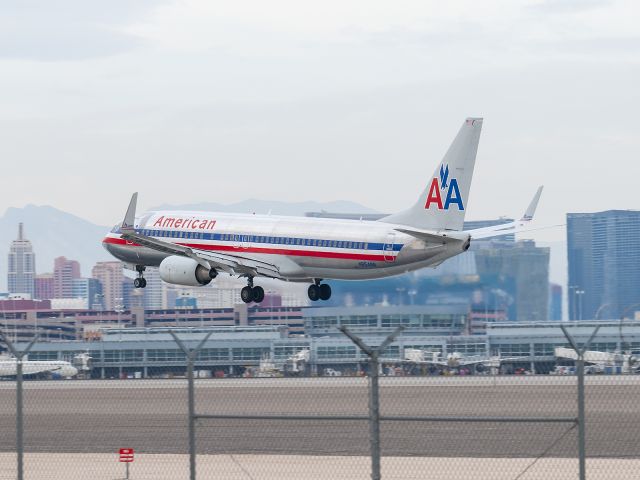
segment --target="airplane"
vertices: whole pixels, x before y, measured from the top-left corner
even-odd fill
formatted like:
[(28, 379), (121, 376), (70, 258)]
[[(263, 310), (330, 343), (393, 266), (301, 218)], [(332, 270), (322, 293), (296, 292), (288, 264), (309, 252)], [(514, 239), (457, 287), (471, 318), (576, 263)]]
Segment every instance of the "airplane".
[(478, 355), (470, 356), (464, 356), (458, 352), (448, 353), (445, 358), (437, 351), (431, 352), (431, 358), (426, 358), (424, 350), (418, 349), (406, 348), (404, 351), (404, 358), (406, 362), (421, 365), (430, 365), (443, 368), (449, 370), (458, 370), (464, 367), (474, 366), (476, 371), (480, 373), (484, 372), (487, 368), (495, 372), (499, 369), (503, 362), (521, 361), (523, 358), (515, 357), (487, 356)]
[(463, 231), (463, 225), (482, 124), (482, 118), (467, 118), (415, 204), (410, 208), (375, 221), (181, 211), (152, 211), (136, 217), (137, 192), (133, 194), (124, 220), (110, 231), (102, 241), (104, 247), (128, 268), (138, 272), (133, 284), (137, 288), (145, 288), (145, 267), (159, 267), (159, 275), (165, 282), (187, 286), (206, 286), (221, 272), (247, 278), (247, 286), (241, 290), (241, 301), (260, 303), (264, 298), (264, 288), (254, 284), (254, 278), (267, 277), (293, 282), (309, 282), (308, 296), (311, 301), (328, 300), (331, 296), (331, 287), (324, 279), (359, 280), (374, 279), (401, 274), (426, 267), (436, 267), (446, 260), (467, 250), (474, 239), (494, 237), (525, 230), (532, 219), (542, 191), (540, 186), (524, 215), (517, 221), (492, 227)]
[[(64, 377), (75, 377), (78, 373), (78, 369), (73, 366), (70, 362), (64, 361), (29, 361), (28, 359), (22, 361), (23, 367), (23, 374), (28, 375), (42, 373), (54, 373)], [(16, 358), (8, 356), (4, 356), (0, 358), (0, 376), (13, 376), (17, 375), (17, 363)]]

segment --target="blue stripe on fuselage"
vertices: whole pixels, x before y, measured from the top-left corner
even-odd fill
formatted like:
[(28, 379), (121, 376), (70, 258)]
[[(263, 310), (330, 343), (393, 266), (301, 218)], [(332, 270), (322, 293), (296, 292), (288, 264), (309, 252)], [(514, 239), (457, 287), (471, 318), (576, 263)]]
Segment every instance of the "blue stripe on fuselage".
[[(355, 242), (347, 240), (337, 240), (315, 239), (296, 237), (285, 237), (266, 235), (261, 235), (213, 233), (193, 231), (149, 229), (136, 229), (136, 233), (152, 237), (176, 239), (189, 240), (193, 239), (234, 243), (250, 243), (272, 245), (297, 246), (322, 247), (329, 248), (368, 250), (376, 251), (388, 249), (389, 244), (366, 242)], [(399, 252), (404, 245), (394, 243), (392, 251)], [(120, 229), (114, 229), (113, 233), (121, 233)]]

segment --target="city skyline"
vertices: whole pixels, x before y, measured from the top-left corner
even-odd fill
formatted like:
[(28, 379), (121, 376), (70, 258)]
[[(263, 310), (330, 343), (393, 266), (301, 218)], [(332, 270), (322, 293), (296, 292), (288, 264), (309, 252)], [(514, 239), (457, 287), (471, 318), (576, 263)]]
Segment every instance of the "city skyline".
[[(80, 270), (80, 266), (78, 262), (61, 257), (56, 259), (56, 263), (60, 262), (68, 267), (65, 276), (64, 272), (57, 272), (58, 268), (54, 262), (53, 274), (49, 278), (49, 272), (40, 272), (34, 271), (33, 279), (34, 287), (34, 293), (30, 295), (34, 298), (38, 298), (35, 294), (36, 284), (41, 289), (54, 288), (53, 294), (49, 298), (57, 299), (78, 297), (77, 291), (97, 291), (87, 285), (73, 282), (81, 279)], [(586, 290), (594, 291), (593, 286), (587, 289), (585, 285), (587, 282), (570, 278), (566, 284), (562, 284), (563, 289), (566, 293), (567, 303), (565, 307), (570, 319), (587, 318), (595, 313), (596, 307), (604, 305), (611, 309), (617, 315), (625, 308), (631, 305), (628, 300), (624, 305), (616, 307), (610, 297), (615, 289), (608, 287), (608, 293), (600, 296), (603, 298), (608, 295), (608, 301), (599, 300), (597, 305), (594, 307), (589, 299), (592, 295), (587, 294)], [(624, 210), (622, 211), (609, 211), (590, 213), (568, 214), (568, 217), (575, 216), (583, 218), (598, 217), (604, 217), (612, 215), (623, 216), (631, 218), (640, 218), (639, 212), (631, 210)], [(147, 297), (145, 296), (145, 305), (151, 308), (158, 308), (167, 304), (166, 293), (164, 289), (152, 289)], [(115, 300), (107, 300), (117, 298), (124, 299), (130, 293), (123, 291), (120, 285), (121, 292), (117, 290), (115, 294), (109, 293), (109, 288), (107, 288), (105, 304), (107, 308), (115, 306)], [(634, 237), (633, 232), (629, 233), (628, 229), (618, 232), (618, 235), (612, 234), (611, 238), (618, 237), (623, 238), (622, 242), (626, 245), (629, 241), (634, 242)], [(19, 229), (18, 238), (24, 240), (24, 227), (22, 224)], [(127, 286), (127, 281), (124, 276), (118, 276), (121, 278), (120, 282)], [(88, 299), (88, 305), (92, 305), (96, 303), (94, 299)], [(120, 271), (123, 267), (117, 262), (107, 262), (105, 263), (117, 264)], [(501, 220), (485, 220), (484, 222), (494, 223)], [(625, 282), (629, 285), (632, 291), (634, 289), (632, 282)], [(623, 259), (618, 264), (631, 264)], [(94, 268), (104, 262), (97, 262), (93, 268)], [(577, 312), (579, 302), (581, 314)], [(438, 276), (438, 269), (432, 273)], [(100, 292), (101, 297), (106, 295), (101, 290)], [(634, 224), (639, 229), (637, 220)], [(31, 249), (31, 254), (35, 256), (33, 249)], [(584, 294), (584, 298), (576, 296)], [(567, 257), (571, 257), (571, 252), (569, 252)], [(555, 283), (551, 278), (549, 283)], [(45, 295), (40, 297), (46, 299)], [(567, 270), (571, 270), (570, 265)], [(49, 282), (53, 282), (50, 287)], [(59, 290), (67, 288), (65, 291)], [(580, 294), (576, 293), (576, 290), (580, 292)], [(96, 277), (95, 273), (91, 276)], [(571, 236), (567, 233), (568, 238)]]

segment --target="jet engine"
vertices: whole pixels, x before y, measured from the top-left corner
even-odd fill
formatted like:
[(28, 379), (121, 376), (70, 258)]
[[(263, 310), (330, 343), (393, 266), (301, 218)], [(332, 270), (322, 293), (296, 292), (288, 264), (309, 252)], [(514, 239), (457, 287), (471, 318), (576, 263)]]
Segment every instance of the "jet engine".
[(159, 273), (162, 280), (169, 283), (187, 286), (203, 286), (209, 284), (217, 274), (214, 269), (209, 269), (201, 265), (195, 260), (191, 258), (173, 255), (166, 258), (162, 261), (159, 267)]

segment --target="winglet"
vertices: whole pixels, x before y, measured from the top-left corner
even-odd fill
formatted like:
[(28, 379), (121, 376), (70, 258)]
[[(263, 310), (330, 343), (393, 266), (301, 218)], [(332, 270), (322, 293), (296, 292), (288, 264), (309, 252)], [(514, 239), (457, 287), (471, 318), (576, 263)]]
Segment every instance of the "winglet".
[(529, 221), (533, 219), (536, 209), (544, 186), (540, 186), (537, 191), (528, 207), (523, 216), (520, 220), (523, 221)]
[(130, 231), (134, 229), (135, 217), (138, 193), (136, 191), (132, 196), (124, 219), (121, 226), (121, 230), (126, 231)]

